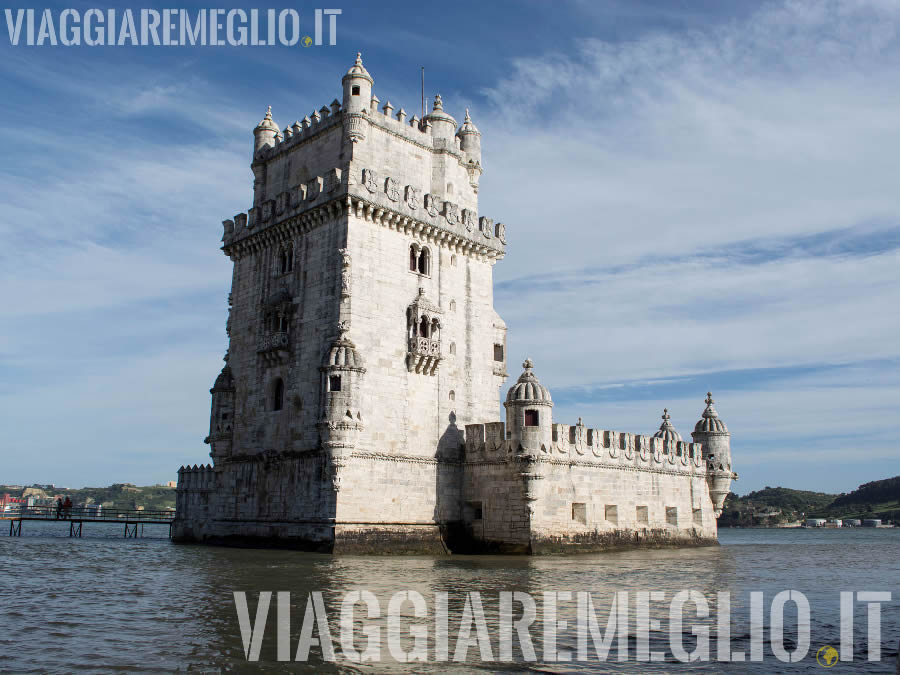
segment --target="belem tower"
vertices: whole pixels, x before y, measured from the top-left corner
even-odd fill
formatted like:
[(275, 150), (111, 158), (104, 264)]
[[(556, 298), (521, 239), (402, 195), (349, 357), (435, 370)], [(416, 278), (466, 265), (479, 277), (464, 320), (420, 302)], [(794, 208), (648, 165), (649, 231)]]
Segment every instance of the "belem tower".
[(717, 521), (732, 480), (729, 433), (710, 397), (689, 442), (682, 441), (665, 412), (660, 430), (651, 436), (554, 423), (552, 400), (529, 359), (505, 396), (505, 422), (498, 420), (500, 390), (508, 376), (506, 326), (493, 307), (492, 268), (506, 254), (507, 227), (478, 213), (478, 184), (482, 173), (481, 135), (467, 112), (461, 126), (444, 110), (440, 95), (423, 119), (378, 100), (360, 55), (342, 79), (343, 96), (280, 131), (269, 110), (254, 131), (253, 207), (224, 222), (223, 251), (233, 261), (225, 365), (213, 386), (209, 437), (211, 465), (180, 468), (174, 536), (179, 541), (290, 546), (335, 553), (545, 552), (602, 550), (632, 546), (715, 544)]

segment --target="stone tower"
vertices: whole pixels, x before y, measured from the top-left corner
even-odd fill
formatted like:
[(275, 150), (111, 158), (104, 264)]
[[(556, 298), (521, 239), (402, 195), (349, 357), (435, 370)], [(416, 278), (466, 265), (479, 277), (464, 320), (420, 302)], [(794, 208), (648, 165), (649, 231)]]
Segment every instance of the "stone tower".
[(506, 325), (493, 309), (493, 265), (506, 255), (506, 227), (478, 213), (479, 180), (483, 172), (481, 135), (467, 110), (460, 126), (437, 94), (430, 112), (421, 120), (386, 101), (382, 108), (360, 54), (341, 80), (342, 95), (279, 131), (270, 107), (253, 131), (253, 206), (223, 223), (222, 249), (233, 263), (225, 361), (212, 389), (209, 442), (212, 465), (180, 468), (173, 536), (176, 540), (220, 543), (252, 541), (338, 552), (431, 553), (450, 551), (499, 551), (518, 553), (603, 550), (635, 546), (683, 546), (716, 543), (716, 522), (733, 479), (729, 435), (710, 398), (690, 444), (683, 441), (665, 412), (660, 430), (652, 436), (554, 422), (551, 392), (539, 382), (529, 358), (505, 398), (506, 422), (499, 420), (499, 390), (507, 376)]
[(253, 203), (248, 212), (224, 221), (223, 250), (234, 264), (230, 298), (228, 363), (213, 388), (213, 417), (209, 439), (216, 489), (205, 496), (211, 515), (199, 538), (266, 537), (278, 521), (278, 537), (341, 550), (365, 549), (372, 530), (396, 544), (439, 549), (441, 523), (459, 519), (463, 425), (497, 416), (500, 388), (506, 376), (506, 326), (493, 309), (492, 265), (505, 255), (506, 227), (478, 214), (477, 182), (481, 174), (481, 135), (468, 114), (459, 128), (438, 94), (426, 119), (408, 118), (402, 108), (396, 113), (389, 102), (379, 109), (373, 81), (359, 54), (341, 81), (342, 96), (279, 131), (270, 107), (253, 132)]

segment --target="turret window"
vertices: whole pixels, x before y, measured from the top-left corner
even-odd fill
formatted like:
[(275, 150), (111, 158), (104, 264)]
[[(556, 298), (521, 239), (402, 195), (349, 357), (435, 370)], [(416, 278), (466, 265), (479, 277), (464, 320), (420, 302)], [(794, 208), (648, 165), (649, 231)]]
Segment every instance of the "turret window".
[(504, 349), (502, 344), (494, 344), (493, 349), (494, 361), (500, 362), (504, 362)]
[(356, 96), (360, 95), (360, 86), (358, 85), (353, 85), (351, 91), (351, 95)]
[(333, 375), (329, 377), (329, 391), (334, 392), (341, 392), (341, 375)]
[(290, 245), (280, 250), (276, 267), (277, 274), (282, 275), (289, 273), (293, 271), (293, 259), (294, 257), (293, 246)]
[(539, 410), (530, 409), (526, 410), (525, 409), (524, 424), (527, 427), (535, 427), (539, 426)]
[(415, 243), (410, 246), (409, 253), (409, 271), (426, 276), (430, 276), (431, 272), (431, 254), (429, 249), (421, 247)]
[(284, 397), (284, 384), (282, 378), (276, 378), (273, 388), (273, 400), (272, 407), (273, 411), (279, 411), (283, 409)]

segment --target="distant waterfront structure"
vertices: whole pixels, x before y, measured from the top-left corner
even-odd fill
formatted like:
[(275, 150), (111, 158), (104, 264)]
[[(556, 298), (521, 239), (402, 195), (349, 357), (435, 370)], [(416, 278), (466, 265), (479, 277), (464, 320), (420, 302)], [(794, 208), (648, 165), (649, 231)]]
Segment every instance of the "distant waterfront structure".
[(824, 527), (827, 521), (826, 519), (822, 518), (808, 518), (805, 522), (806, 527)]
[(461, 126), (445, 109), (440, 94), (422, 120), (387, 102), (379, 108), (373, 80), (359, 56), (342, 80), (342, 97), (279, 130), (270, 108), (254, 130), (252, 208), (223, 222), (223, 251), (234, 264), (226, 330), (230, 345), (212, 390), (209, 442), (212, 465), (180, 468), (174, 538), (214, 543), (268, 542), (334, 552), (427, 552), (488, 551), (526, 553), (604, 550), (617, 547), (708, 544), (717, 541), (717, 521), (733, 479), (729, 433), (709, 393), (689, 443), (677, 432), (666, 409), (658, 432), (644, 435), (553, 422), (553, 400), (529, 358), (504, 398), (505, 422), (498, 419), (499, 391), (508, 377), (507, 326), (493, 308), (492, 266), (506, 255), (507, 226), (478, 212), (479, 181), (483, 171), (480, 133), (467, 110)]
[(862, 519), (862, 527), (882, 527), (882, 519)]

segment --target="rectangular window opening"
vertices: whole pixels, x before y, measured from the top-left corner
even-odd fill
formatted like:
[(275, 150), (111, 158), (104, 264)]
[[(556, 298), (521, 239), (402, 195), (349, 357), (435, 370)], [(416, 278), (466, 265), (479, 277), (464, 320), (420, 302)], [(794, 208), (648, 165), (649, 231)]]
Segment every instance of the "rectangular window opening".
[(535, 427), (539, 426), (539, 412), (536, 410), (525, 410), (525, 420), (524, 425), (527, 427)]
[(483, 520), (483, 506), (481, 501), (477, 501), (475, 502), (466, 502), (466, 519), (470, 521), (475, 520)]
[(605, 520), (613, 525), (618, 525), (617, 505), (605, 505)]
[(504, 362), (504, 349), (502, 344), (494, 344), (493, 348), (494, 354), (494, 360), (498, 362)]
[(702, 509), (693, 509), (693, 524), (702, 526), (703, 522)]
[(638, 524), (642, 524), (644, 525), (649, 524), (649, 515), (647, 506), (636, 506), (636, 520)]
[(337, 392), (341, 391), (341, 375), (333, 375), (329, 377), (329, 391), (333, 392)]
[(586, 507), (586, 503), (572, 503), (572, 520), (580, 523), (585, 525), (587, 524)]
[(666, 519), (667, 525), (676, 526), (677, 528), (678, 522), (677, 507), (666, 507)]

